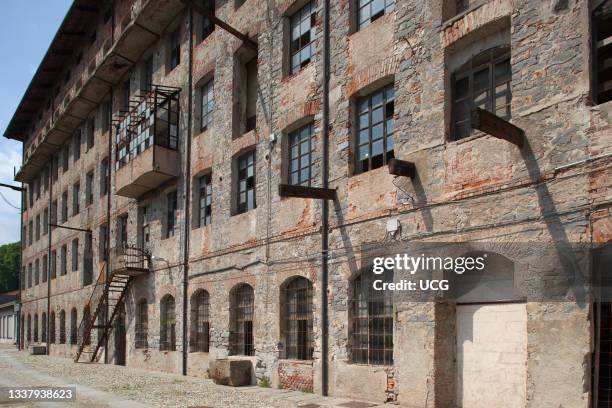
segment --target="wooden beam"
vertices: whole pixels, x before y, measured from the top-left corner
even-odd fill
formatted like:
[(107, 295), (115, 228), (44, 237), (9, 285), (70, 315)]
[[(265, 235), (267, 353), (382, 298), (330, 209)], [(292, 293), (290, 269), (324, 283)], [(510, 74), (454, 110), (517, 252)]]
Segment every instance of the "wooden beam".
[(389, 160), (388, 165), (389, 173), (398, 176), (402, 176), (412, 178), (414, 179), (416, 170), (414, 163), (406, 161), (393, 158)]
[(501, 118), (492, 113), (478, 107), (471, 109), (471, 126), (473, 129), (477, 129), (499, 139), (505, 140), (516, 145), (520, 148), (523, 146), (524, 140), (524, 131), (520, 128)]
[(282, 197), (288, 197), (309, 198), (313, 199), (334, 200), (336, 195), (336, 189), (328, 189), (317, 187), (300, 186), (296, 185), (283, 184), (279, 184), (279, 195)]

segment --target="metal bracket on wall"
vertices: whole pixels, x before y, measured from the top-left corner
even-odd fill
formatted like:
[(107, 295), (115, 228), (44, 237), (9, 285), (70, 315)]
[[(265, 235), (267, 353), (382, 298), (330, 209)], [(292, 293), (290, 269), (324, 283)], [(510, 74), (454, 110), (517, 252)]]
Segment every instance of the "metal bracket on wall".
[(416, 169), (414, 163), (407, 161), (396, 159), (389, 159), (388, 165), (389, 173), (393, 175), (406, 177), (413, 178), (415, 177)]
[(284, 184), (279, 184), (279, 195), (282, 197), (289, 197), (308, 198), (313, 199), (334, 200), (336, 193), (335, 189), (315, 187), (303, 186)]
[(470, 121), (471, 119), (471, 127), (481, 131), (499, 139), (505, 140), (516, 145), (520, 148), (523, 146), (525, 136), (523, 130), (504, 119), (492, 113), (477, 107), (471, 110)]

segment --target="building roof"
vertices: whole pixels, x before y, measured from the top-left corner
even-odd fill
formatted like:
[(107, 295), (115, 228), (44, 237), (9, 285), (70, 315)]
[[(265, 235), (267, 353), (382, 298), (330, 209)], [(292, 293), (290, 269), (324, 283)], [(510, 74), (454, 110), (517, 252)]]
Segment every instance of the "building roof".
[(4, 306), (7, 304), (11, 304), (19, 300), (19, 290), (15, 290), (13, 291), (1, 292), (0, 295), (0, 307)]
[(65, 65), (72, 65), (71, 57), (75, 51), (75, 45), (82, 40), (83, 36), (91, 31), (92, 21), (98, 14), (100, 2), (95, 0), (74, 0), (68, 12), (64, 18), (37, 70), (34, 75), (9, 123), (4, 132), (4, 137), (24, 142), (27, 139), (31, 124), (47, 102), (58, 79), (65, 74)]

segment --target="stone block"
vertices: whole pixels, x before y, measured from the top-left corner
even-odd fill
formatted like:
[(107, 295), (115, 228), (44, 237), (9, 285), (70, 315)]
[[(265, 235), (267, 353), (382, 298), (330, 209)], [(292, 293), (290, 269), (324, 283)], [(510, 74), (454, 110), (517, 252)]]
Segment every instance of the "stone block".
[(31, 355), (46, 355), (46, 346), (33, 346), (35, 345), (31, 346)]
[(250, 385), (252, 376), (252, 363), (248, 360), (239, 360), (219, 359), (211, 362), (209, 367), (211, 379), (218, 385), (227, 385), (236, 387), (239, 386)]

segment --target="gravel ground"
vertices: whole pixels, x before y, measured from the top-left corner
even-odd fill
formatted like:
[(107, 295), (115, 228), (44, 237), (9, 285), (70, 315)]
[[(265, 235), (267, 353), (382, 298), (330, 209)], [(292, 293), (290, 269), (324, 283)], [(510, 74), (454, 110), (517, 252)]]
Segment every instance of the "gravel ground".
[[(15, 383), (30, 385), (25, 378), (20, 378), (14, 363), (19, 362), (36, 371), (68, 382), (87, 386), (140, 402), (152, 407), (226, 407), (255, 408), (296, 407), (295, 402), (276, 400), (250, 392), (241, 391), (228, 387), (220, 386), (207, 379), (163, 373), (114, 365), (75, 363), (68, 359), (48, 356), (32, 356), (23, 352), (3, 350), (4, 354), (10, 358), (0, 358), (0, 377), (12, 378)], [(79, 407), (83, 406), (92, 407), (101, 405), (79, 399), (80, 402), (62, 405)], [(13, 372), (13, 376), (6, 375), (6, 369)]]

